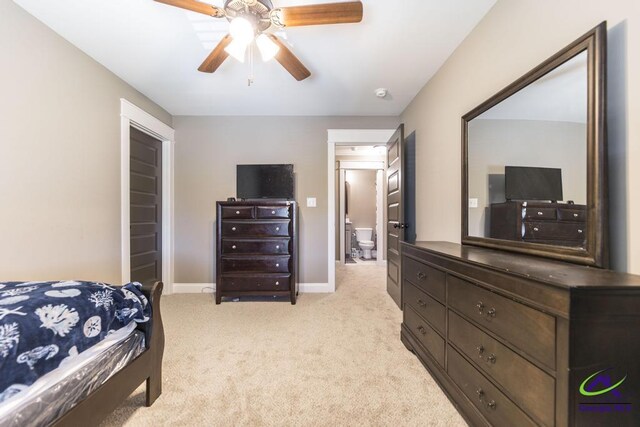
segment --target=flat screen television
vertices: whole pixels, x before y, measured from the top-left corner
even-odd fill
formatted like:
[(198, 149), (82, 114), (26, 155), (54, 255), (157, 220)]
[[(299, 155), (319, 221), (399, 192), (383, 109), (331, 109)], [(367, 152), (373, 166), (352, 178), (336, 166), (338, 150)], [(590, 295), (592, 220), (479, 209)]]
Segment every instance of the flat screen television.
[(561, 169), (555, 168), (527, 167), (505, 166), (505, 198), (508, 200), (540, 200), (559, 201), (563, 200), (562, 181), (562, 174)]
[(292, 164), (262, 164), (260, 165), (237, 165), (237, 197), (243, 199), (294, 199), (294, 176)]

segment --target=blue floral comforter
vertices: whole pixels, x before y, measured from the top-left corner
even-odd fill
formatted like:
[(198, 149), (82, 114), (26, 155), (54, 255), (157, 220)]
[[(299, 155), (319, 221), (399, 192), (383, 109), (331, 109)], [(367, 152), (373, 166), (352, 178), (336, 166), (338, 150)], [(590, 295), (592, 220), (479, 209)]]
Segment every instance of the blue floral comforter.
[(134, 321), (140, 323), (148, 321), (151, 314), (151, 308), (142, 292), (140, 283), (130, 283), (118, 288), (101, 283), (73, 281), (57, 282), (0, 282), (0, 403), (33, 384), (38, 378), (55, 369), (66, 359), (71, 358), (98, 343), (110, 334)]

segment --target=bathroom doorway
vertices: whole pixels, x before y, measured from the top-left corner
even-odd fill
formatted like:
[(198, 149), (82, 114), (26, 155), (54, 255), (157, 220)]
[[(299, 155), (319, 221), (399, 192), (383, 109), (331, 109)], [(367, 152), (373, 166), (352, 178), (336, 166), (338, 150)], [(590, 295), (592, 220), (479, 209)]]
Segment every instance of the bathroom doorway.
[(385, 245), (384, 190), (384, 176), (386, 168), (385, 160), (386, 146), (345, 146), (336, 148), (336, 182), (337, 186), (336, 221), (338, 223), (336, 240), (338, 244), (336, 258), (341, 264), (354, 265), (385, 265), (386, 251)]

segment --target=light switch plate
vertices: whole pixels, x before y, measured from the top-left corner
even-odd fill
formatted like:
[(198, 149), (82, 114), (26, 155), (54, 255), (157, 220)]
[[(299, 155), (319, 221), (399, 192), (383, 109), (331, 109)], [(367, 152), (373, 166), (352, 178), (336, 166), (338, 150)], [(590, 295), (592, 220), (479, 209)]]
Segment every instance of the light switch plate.
[(308, 197), (307, 200), (307, 207), (315, 207), (317, 206), (316, 199), (315, 197)]
[(470, 198), (469, 201), (469, 208), (477, 208), (478, 206), (478, 199), (476, 198)]

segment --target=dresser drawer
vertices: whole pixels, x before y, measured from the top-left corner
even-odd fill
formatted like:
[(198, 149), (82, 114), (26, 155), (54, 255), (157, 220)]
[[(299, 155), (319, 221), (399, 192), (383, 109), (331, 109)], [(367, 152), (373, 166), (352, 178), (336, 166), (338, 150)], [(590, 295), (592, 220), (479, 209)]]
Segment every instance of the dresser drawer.
[(543, 425), (550, 426), (554, 424), (554, 408), (555, 382), (553, 378), (517, 354), (453, 312), (449, 310), (449, 325), (448, 334), (449, 340), (470, 359), (475, 361), (476, 365), (498, 383), (510, 394), (511, 398)]
[(262, 256), (258, 257), (223, 257), (221, 260), (222, 273), (237, 272), (251, 272), (274, 273), (288, 273), (290, 257), (288, 256)]
[(276, 218), (290, 218), (290, 212), (289, 207), (268, 207), (260, 206), (256, 208), (257, 210), (257, 218), (265, 219)]
[(555, 318), (539, 311), (504, 297), (451, 275), (448, 275), (448, 301), (450, 306), (466, 316), (532, 356), (549, 367), (555, 370)]
[(290, 275), (288, 274), (276, 275), (273, 274), (269, 275), (222, 275), (222, 288), (223, 292), (228, 291), (288, 291), (290, 288)]
[(424, 347), (428, 350), (431, 355), (440, 365), (444, 367), (444, 354), (445, 344), (444, 339), (439, 336), (428, 324), (425, 320), (424, 320), (409, 306), (405, 306), (404, 315), (404, 322), (406, 326), (417, 338)]
[(530, 219), (551, 220), (555, 220), (557, 217), (557, 208), (545, 208), (527, 207), (524, 208), (525, 212), (525, 218)]
[(448, 347), (448, 366), (447, 371), (449, 375), (462, 391), (479, 410), (491, 425), (496, 426), (513, 426), (523, 427), (537, 425), (530, 418), (500, 391), (476, 369), (452, 348)]
[(563, 221), (569, 221), (586, 222), (586, 210), (584, 209), (560, 208), (558, 210), (559, 219)]
[(242, 219), (254, 219), (254, 206), (221, 206), (222, 214), (222, 218), (225, 219), (235, 218)]
[(403, 278), (414, 284), (435, 298), (444, 303), (445, 299), (446, 273), (408, 257), (403, 257)]
[(223, 239), (222, 244), (222, 253), (226, 255), (231, 254), (266, 254), (270, 255), (287, 254), (289, 253), (289, 239), (272, 239), (252, 240), (230, 239)]
[(524, 224), (525, 229), (523, 238), (531, 240), (573, 240), (577, 241), (585, 239), (586, 228), (584, 223), (576, 222), (553, 222), (531, 221), (526, 221)]
[(422, 317), (426, 320), (439, 332), (444, 335), (445, 333), (445, 323), (446, 311), (445, 307), (427, 294), (405, 280), (404, 284), (403, 295), (403, 302), (412, 308)]
[(222, 237), (268, 237), (272, 236), (276, 237), (289, 235), (289, 221), (268, 221), (257, 222), (223, 221), (222, 226)]

